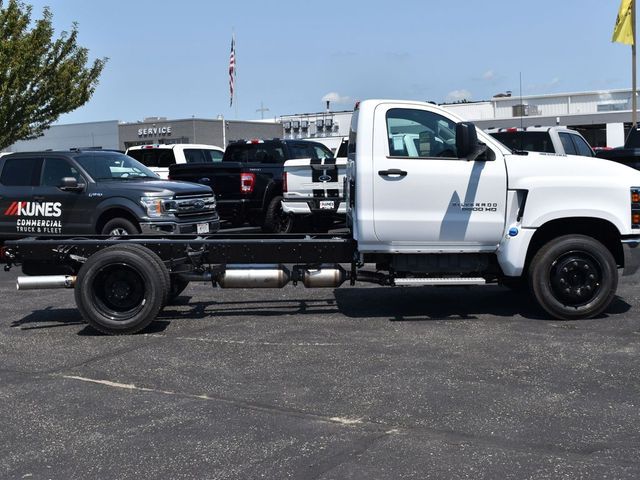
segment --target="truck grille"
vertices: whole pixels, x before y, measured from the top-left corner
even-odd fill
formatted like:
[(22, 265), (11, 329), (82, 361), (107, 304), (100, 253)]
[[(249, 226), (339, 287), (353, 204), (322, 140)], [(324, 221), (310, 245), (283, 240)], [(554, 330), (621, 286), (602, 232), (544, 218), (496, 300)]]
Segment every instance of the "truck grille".
[(211, 215), (216, 211), (215, 208), (216, 205), (215, 198), (212, 194), (187, 195), (183, 194), (181, 195), (176, 195), (177, 211), (176, 216), (180, 218), (203, 217), (207, 217)]

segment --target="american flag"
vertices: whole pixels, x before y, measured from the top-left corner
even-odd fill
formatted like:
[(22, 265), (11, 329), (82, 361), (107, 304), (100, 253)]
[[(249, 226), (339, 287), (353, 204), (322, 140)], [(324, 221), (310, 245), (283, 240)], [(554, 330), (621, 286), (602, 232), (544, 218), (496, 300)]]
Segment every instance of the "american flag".
[(233, 104), (234, 92), (234, 87), (236, 71), (235, 46), (235, 36), (232, 36), (231, 47), (229, 62), (229, 76), (230, 98), (230, 108)]

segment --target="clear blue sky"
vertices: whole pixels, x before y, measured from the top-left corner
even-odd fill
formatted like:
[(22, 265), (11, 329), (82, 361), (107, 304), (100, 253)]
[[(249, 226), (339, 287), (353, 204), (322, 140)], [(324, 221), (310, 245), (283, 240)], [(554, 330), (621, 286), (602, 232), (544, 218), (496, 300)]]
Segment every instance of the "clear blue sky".
[[(334, 110), (351, 109), (355, 100), (375, 97), (412, 99), (442, 102), (460, 99), (483, 100), (507, 89), (519, 93), (519, 76), (522, 72), (523, 95), (631, 88), (631, 47), (610, 41), (620, 0), (479, 0), (311, 1), (289, 0), (268, 1), (154, 0), (24, 0), (34, 6), (34, 17), (40, 17), (44, 5), (51, 7), (57, 31), (69, 29), (73, 21), (79, 22), (80, 44), (89, 48), (91, 57), (110, 57), (94, 97), (83, 107), (60, 118), (60, 123), (112, 120), (135, 121), (150, 116), (213, 118), (220, 114), (231, 119), (257, 119), (261, 102), (271, 110), (264, 115), (270, 117), (323, 110), (323, 97), (333, 92), (341, 100), (332, 104)], [(232, 29), (236, 36), (237, 74), (237, 106), (229, 108), (228, 63)]]

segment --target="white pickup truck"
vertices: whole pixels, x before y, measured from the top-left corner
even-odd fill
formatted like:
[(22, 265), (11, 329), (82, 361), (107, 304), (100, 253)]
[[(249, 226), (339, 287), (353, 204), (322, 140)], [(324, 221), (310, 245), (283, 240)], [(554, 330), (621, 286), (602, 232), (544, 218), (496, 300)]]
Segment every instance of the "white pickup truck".
[(153, 144), (151, 145), (145, 145), (129, 147), (125, 153), (137, 160), (164, 179), (168, 179), (170, 166), (176, 164), (196, 164), (220, 162), (225, 151), (221, 148), (213, 145), (195, 144)]
[[(325, 235), (216, 235), (187, 238), (126, 238), (106, 240), (90, 238), (38, 238), (7, 242), (0, 255), (8, 268), (16, 264), (30, 265), (27, 276), (18, 278), (18, 289), (75, 288), (76, 303), (86, 321), (103, 332), (123, 334), (138, 331), (150, 323), (173, 295), (174, 287), (190, 281), (207, 281), (222, 288), (280, 288), (290, 282), (312, 288), (335, 288), (346, 282), (371, 282), (387, 286), (508, 284), (524, 279), (539, 305), (555, 319), (587, 319), (601, 314), (615, 297), (620, 271), (625, 275), (635, 274), (640, 267), (640, 172), (599, 158), (542, 154), (511, 150), (474, 126), (433, 104), (398, 100), (368, 100), (360, 103), (353, 115), (349, 139), (345, 197), (350, 233)], [(104, 288), (116, 281), (118, 289)]]
[(303, 219), (311, 220), (313, 226), (320, 230), (326, 230), (335, 221), (345, 221), (346, 205), (344, 201), (344, 188), (347, 159), (347, 151), (348, 139), (344, 137), (336, 151), (334, 158), (308, 158), (287, 160), (284, 164), (283, 191), (282, 207), (284, 212), (295, 217), (294, 223), (300, 225)]

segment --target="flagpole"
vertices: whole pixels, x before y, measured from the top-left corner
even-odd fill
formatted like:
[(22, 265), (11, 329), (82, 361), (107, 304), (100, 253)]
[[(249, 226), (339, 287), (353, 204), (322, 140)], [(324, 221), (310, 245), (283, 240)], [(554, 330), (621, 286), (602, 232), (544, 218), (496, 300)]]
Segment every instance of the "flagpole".
[(632, 50), (632, 116), (632, 128), (637, 128), (637, 97), (636, 74), (636, 0), (631, 0), (632, 6), (632, 33), (633, 37)]

